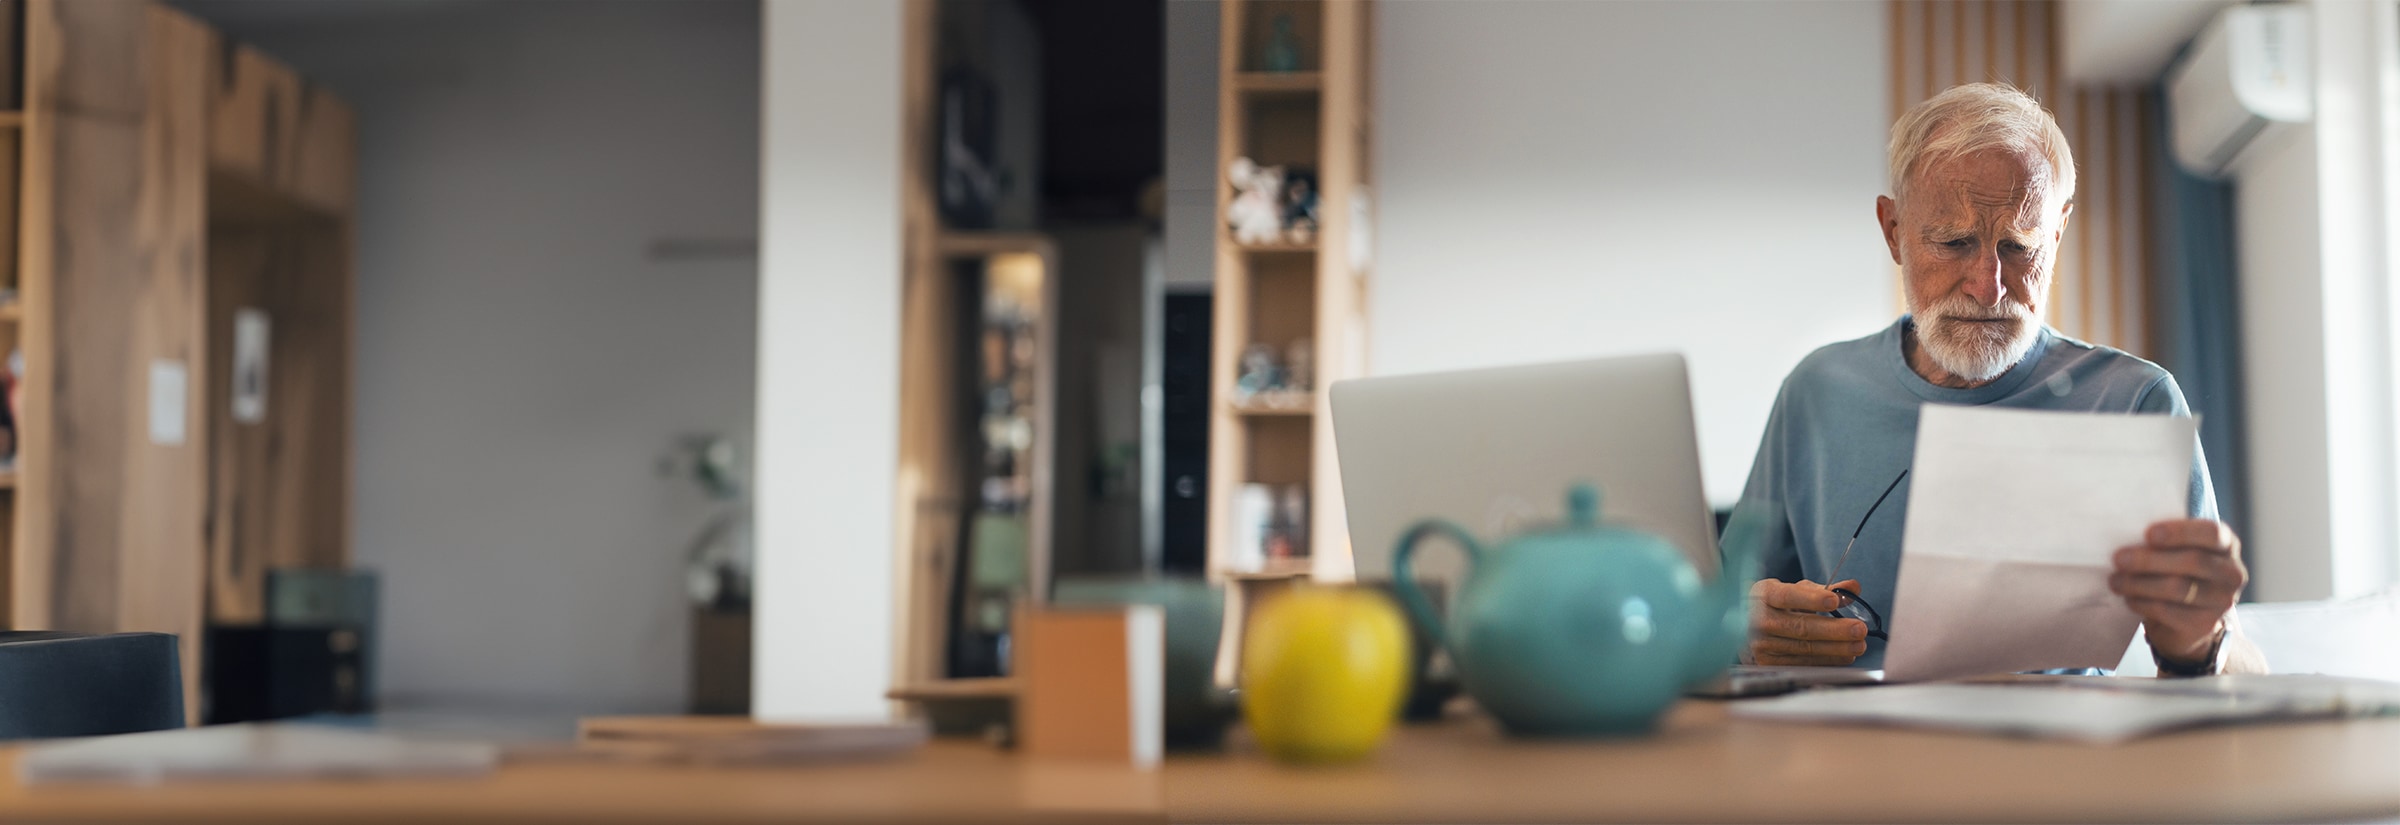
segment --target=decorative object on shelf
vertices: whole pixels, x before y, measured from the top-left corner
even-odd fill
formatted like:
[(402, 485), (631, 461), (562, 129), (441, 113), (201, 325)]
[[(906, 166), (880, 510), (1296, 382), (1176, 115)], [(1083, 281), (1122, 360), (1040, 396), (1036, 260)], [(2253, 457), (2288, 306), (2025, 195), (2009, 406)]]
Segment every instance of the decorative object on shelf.
[(1308, 554), (1308, 491), (1305, 485), (1294, 484), (1282, 486), (1274, 522), (1267, 540), (1267, 550), (1269, 558), (1286, 559), (1306, 558)]
[(1237, 194), (1227, 206), (1226, 219), (1236, 242), (1244, 244), (1271, 244), (1282, 238), (1284, 210), (1282, 196), (1284, 170), (1280, 167), (1261, 166), (1245, 156), (1229, 163), (1228, 180)]
[(1290, 391), (1305, 392), (1313, 390), (1315, 370), (1314, 348), (1310, 338), (1295, 339), (1287, 348), (1282, 375), (1283, 379), (1282, 388)]
[(1236, 382), (1236, 400), (1247, 400), (1254, 396), (1284, 388), (1286, 383), (1285, 372), (1277, 362), (1273, 346), (1265, 343), (1253, 343), (1245, 349), (1241, 362), (1241, 369)]
[(1313, 387), (1316, 371), (1313, 345), (1309, 339), (1298, 339), (1286, 347), (1283, 358), (1279, 360), (1275, 346), (1262, 342), (1253, 343), (1244, 349), (1232, 402), (1236, 407), (1253, 412), (1296, 412), (1309, 410), (1314, 404)]
[(1282, 223), (1285, 238), (1296, 244), (1308, 244), (1314, 242), (1319, 227), (1317, 178), (1314, 172), (1301, 167), (1293, 167), (1285, 171), (1282, 194)]
[(1301, 68), (1301, 56), (1299, 39), (1295, 32), (1293, 19), (1290, 14), (1279, 14), (1271, 21), (1272, 32), (1261, 51), (1260, 66), (1264, 71), (1282, 73), (1298, 72)]
[(1237, 572), (1254, 572), (1265, 569), (1269, 539), (1275, 530), (1275, 493), (1272, 485), (1258, 483), (1242, 484), (1235, 504), (1231, 532), (1234, 540), (1231, 557), (1226, 560), (1228, 569)]
[(1277, 560), (1298, 560), (1308, 558), (1309, 505), (1307, 485), (1251, 483), (1243, 485), (1236, 511), (1236, 523), (1232, 525), (1237, 541), (1234, 555), (1228, 567), (1235, 572), (1253, 573), (1266, 570)]

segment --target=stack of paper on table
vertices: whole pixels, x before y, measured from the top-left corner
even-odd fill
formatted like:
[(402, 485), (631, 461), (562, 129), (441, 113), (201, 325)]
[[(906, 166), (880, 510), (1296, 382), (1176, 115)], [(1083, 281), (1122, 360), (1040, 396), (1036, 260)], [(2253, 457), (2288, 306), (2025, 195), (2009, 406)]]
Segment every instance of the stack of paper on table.
[(293, 779), (329, 777), (444, 777), (479, 776), (490, 772), (499, 760), (498, 748), (488, 744), (422, 741), (386, 734), (335, 729), (315, 725), (263, 723), (192, 728), (46, 742), (27, 746), (18, 762), (20, 779), (28, 784), (52, 782), (118, 782), (149, 783), (180, 779)]
[(928, 727), (918, 722), (837, 725), (765, 723), (746, 717), (662, 716), (590, 717), (580, 724), (579, 742), (571, 753), (510, 752), (511, 758), (576, 757), (725, 764), (805, 762), (884, 757), (909, 753), (929, 741)]
[(1880, 725), (2108, 743), (2186, 727), (2253, 721), (2400, 715), (2400, 683), (2311, 675), (2238, 675), (2195, 679), (2072, 677), (1977, 683), (1941, 683), (1816, 691), (1733, 705), (1731, 712), (1738, 717), (1777, 721)]

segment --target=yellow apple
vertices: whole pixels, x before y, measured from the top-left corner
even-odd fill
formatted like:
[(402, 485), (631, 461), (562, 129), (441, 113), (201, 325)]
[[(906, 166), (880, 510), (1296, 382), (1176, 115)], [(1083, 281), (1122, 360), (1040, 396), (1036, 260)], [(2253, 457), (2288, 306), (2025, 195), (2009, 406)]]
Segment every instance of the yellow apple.
[(1387, 732), (1407, 691), (1411, 639), (1401, 614), (1383, 593), (1360, 588), (1304, 585), (1266, 601), (1251, 618), (1242, 648), (1243, 715), (1263, 750), (1277, 759), (1294, 762), (1335, 762), (1359, 759), (1371, 753)]

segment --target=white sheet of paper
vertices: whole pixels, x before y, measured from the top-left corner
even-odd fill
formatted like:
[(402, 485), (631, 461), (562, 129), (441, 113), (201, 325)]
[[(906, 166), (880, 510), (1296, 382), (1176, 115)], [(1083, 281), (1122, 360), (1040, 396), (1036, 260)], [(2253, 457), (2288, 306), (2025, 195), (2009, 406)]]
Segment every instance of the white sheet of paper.
[(2274, 719), (2331, 718), (2347, 714), (2371, 715), (2377, 708), (2356, 709), (2341, 702), (2341, 691), (2372, 700), (2369, 689), (2322, 685), (2231, 685), (2222, 676), (2198, 680), (2198, 689), (2155, 691), (2150, 686), (2186, 680), (2120, 679), (2105, 677), (2060, 677), (2071, 681), (2029, 683), (1914, 684), (1864, 690), (1820, 690), (1731, 705), (1734, 716), (1792, 722), (1886, 725), (1976, 733), (2049, 738), (2108, 744), (2193, 725)]
[(1884, 667), (1891, 681), (1916, 681), (1991, 673), (2075, 667), (2114, 667), (2123, 656), (2140, 621), (2107, 586), (2114, 550), (2139, 542), (2152, 522), (2185, 517), (2197, 421), (2187, 417), (2056, 412), (1927, 405), (1920, 414), (1901, 564)]
[(499, 762), (498, 746), (483, 743), (423, 741), (377, 732), (345, 730), (294, 723), (253, 723), (189, 728), (43, 742), (27, 746), (18, 761), (19, 778), (28, 785), (58, 782), (112, 782), (146, 784), (185, 779), (269, 779), (401, 777), (470, 777), (488, 774)]

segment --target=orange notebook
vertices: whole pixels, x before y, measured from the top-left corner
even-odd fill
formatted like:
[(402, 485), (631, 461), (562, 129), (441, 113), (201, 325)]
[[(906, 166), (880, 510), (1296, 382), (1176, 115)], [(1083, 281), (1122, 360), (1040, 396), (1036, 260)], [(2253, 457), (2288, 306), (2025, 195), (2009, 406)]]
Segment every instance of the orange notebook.
[(1038, 758), (1106, 761), (1146, 768), (1156, 767), (1163, 753), (1164, 614), (1157, 606), (1144, 606), (1090, 609), (1031, 609), (1019, 615), (1014, 671), (1024, 687), (1016, 705), (1016, 732), (1025, 754)]

